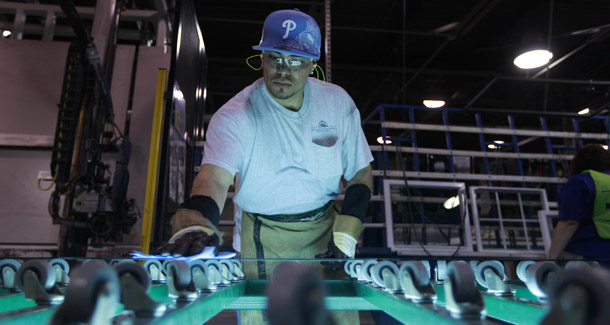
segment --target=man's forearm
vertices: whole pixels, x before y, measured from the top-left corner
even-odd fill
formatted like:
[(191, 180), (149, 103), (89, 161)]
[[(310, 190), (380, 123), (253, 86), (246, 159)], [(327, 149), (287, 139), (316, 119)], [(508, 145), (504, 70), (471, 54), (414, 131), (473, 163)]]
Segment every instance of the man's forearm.
[(551, 246), (549, 250), (549, 258), (556, 259), (564, 250), (575, 232), (578, 228), (580, 224), (578, 221), (570, 220), (560, 220), (557, 224), (552, 235), (552, 239)]
[(228, 189), (233, 178), (229, 172), (220, 167), (212, 165), (206, 164), (201, 166), (200, 172), (196, 177), (193, 183), (192, 191), (192, 195), (199, 195), (208, 196), (214, 200), (218, 206), (220, 213), (222, 213), (227, 196)]

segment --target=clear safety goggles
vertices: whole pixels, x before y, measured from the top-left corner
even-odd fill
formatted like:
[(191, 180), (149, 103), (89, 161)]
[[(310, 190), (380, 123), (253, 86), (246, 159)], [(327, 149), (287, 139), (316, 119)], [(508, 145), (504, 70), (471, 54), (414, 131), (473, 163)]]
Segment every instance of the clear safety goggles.
[(313, 59), (305, 58), (298, 58), (300, 57), (292, 58), (287, 58), (268, 52), (263, 52), (261, 55), (264, 63), (275, 69), (285, 66), (288, 70), (293, 71), (299, 71), (310, 67), (309, 63), (311, 63)]

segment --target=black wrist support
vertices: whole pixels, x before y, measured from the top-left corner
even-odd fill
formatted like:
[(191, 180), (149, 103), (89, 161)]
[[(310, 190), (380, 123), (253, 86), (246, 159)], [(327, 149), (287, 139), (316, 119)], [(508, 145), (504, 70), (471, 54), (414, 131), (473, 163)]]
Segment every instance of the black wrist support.
[(350, 186), (346, 190), (345, 197), (342, 205), (341, 214), (344, 215), (354, 216), (363, 221), (366, 216), (371, 196), (371, 192), (368, 186), (361, 184), (355, 184)]
[(208, 196), (198, 195), (194, 195), (184, 202), (184, 207), (188, 209), (195, 210), (199, 212), (206, 218), (212, 222), (216, 226), (218, 226), (220, 218), (220, 213), (219, 208), (216, 202), (212, 198)]

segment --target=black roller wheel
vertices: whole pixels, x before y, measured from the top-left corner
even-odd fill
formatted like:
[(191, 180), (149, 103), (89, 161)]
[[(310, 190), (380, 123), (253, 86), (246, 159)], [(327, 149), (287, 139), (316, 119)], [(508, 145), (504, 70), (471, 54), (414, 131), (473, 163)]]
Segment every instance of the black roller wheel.
[(390, 270), (397, 278), (399, 270), (398, 267), (394, 262), (388, 261), (380, 261), (372, 268), (371, 273), (372, 279), (374, 283), (378, 286), (386, 288), (386, 284), (383, 276), (384, 270)]
[(56, 266), (61, 267), (61, 269), (67, 274), (68, 274), (70, 270), (70, 267), (68, 263), (63, 259), (52, 259), (48, 262), (54, 267)]
[(494, 260), (485, 261), (480, 263), (476, 266), (475, 273), (475, 278), (478, 284), (485, 288), (489, 288), (484, 274), (486, 270), (491, 269), (500, 279), (504, 280), (505, 276), (505, 270), (503, 265), (500, 261)]
[(35, 273), (38, 278), (39, 282), (44, 289), (48, 291), (48, 290), (52, 289), (56, 282), (56, 274), (54, 269), (48, 261), (42, 260), (31, 260), (21, 265), (21, 266), (17, 272), (15, 279), (17, 287), (22, 291), (26, 290), (25, 289), (24, 277), (27, 271), (31, 271)]
[(13, 259), (4, 259), (0, 261), (0, 271), (2, 271), (5, 267), (9, 267), (13, 269), (16, 273), (18, 271), (22, 264), (20, 261)]
[(267, 312), (270, 325), (289, 324), (333, 324), (324, 302), (325, 290), (321, 275), (313, 269), (300, 263), (291, 261), (281, 263), (276, 267), (266, 290), (268, 298), (268, 308)]
[(538, 262), (533, 264), (527, 268), (526, 275), (526, 284), (531, 293), (537, 297), (543, 299), (547, 297), (547, 291), (549, 287), (551, 281), (555, 274), (561, 271), (561, 269), (556, 263), (548, 261), (543, 262)]
[(120, 299), (120, 285), (118, 277), (114, 269), (102, 260), (91, 260), (75, 269), (72, 280), (66, 289), (66, 295), (64, 301), (55, 314), (52, 321), (53, 324), (70, 323), (74, 323), (79, 322), (86, 323), (90, 321), (96, 306), (98, 297), (102, 296), (112, 305), (108, 306), (109, 314), (113, 313), (118, 306)]
[[(548, 294), (549, 302), (552, 306), (549, 315), (554, 314), (561, 316), (561, 320), (565, 320), (566, 317), (574, 317), (571, 323), (590, 324), (599, 325), (606, 324), (610, 324), (610, 310), (607, 306), (607, 297), (610, 290), (610, 271), (600, 268), (573, 268), (564, 271), (557, 275), (551, 284), (548, 290)], [(543, 322), (542, 324), (550, 324), (550, 322)]]
[(150, 276), (151, 271), (151, 267), (153, 267), (153, 266), (157, 268), (159, 272), (163, 272), (163, 266), (161, 262), (157, 260), (153, 259), (149, 259), (144, 262), (143, 266), (146, 271)]
[(119, 279), (125, 274), (129, 274), (135, 278), (138, 282), (143, 287), (145, 291), (149, 289), (151, 282), (149, 275), (143, 267), (137, 263), (129, 260), (124, 260), (124, 261), (117, 263), (113, 266), (118, 275)]
[(477, 295), (477, 289), (475, 281), (475, 276), (469, 264), (462, 261), (454, 261), (448, 264), (445, 281), (451, 281), (454, 297), (456, 302), (472, 301)]
[(421, 288), (430, 284), (430, 278), (429, 271), (421, 261), (405, 261), (401, 266), (398, 273), (399, 275), (399, 280), (402, 286), (403, 280), (404, 282), (403, 276), (404, 272), (409, 272), (410, 277), (413, 279), (414, 284)]
[(191, 282), (191, 270), (188, 263), (184, 261), (180, 260), (171, 260), (166, 267), (167, 271), (167, 275), (171, 274), (173, 278), (175, 288), (179, 291), (183, 291), (187, 290)]
[(208, 266), (207, 265), (203, 260), (198, 259), (196, 260), (191, 261), (188, 263), (191, 270), (191, 271), (195, 268), (199, 268), (205, 274), (207, 274), (208, 270)]
[(519, 262), (516, 269), (516, 273), (519, 279), (524, 283), (526, 282), (526, 272), (529, 267), (530, 266), (535, 263), (534, 261), (530, 260), (525, 260)]
[[(358, 270), (360, 266), (361, 266), (364, 261), (362, 260), (354, 260), (350, 265), (350, 273), (352, 277), (357, 278), (358, 276)], [(358, 269), (357, 268), (358, 265)]]

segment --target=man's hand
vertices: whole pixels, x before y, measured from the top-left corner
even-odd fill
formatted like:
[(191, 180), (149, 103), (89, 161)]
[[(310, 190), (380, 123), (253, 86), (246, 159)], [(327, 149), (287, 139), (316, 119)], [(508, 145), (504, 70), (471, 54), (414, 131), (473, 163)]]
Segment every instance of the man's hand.
[(331, 239), (328, 244), (328, 249), (326, 253), (316, 255), (315, 258), (320, 259), (344, 259), (341, 261), (322, 261), (321, 264), (325, 266), (330, 268), (332, 271), (336, 271), (343, 270), (347, 258), (348, 258), (346, 254), (341, 251), (335, 244), (331, 236)]
[(215, 233), (209, 234), (204, 231), (194, 230), (183, 234), (177, 238), (173, 238), (167, 243), (160, 246), (156, 249), (156, 254), (162, 255), (183, 256), (192, 256), (201, 253), (206, 246), (215, 246), (217, 251), (219, 244), (219, 238)]

